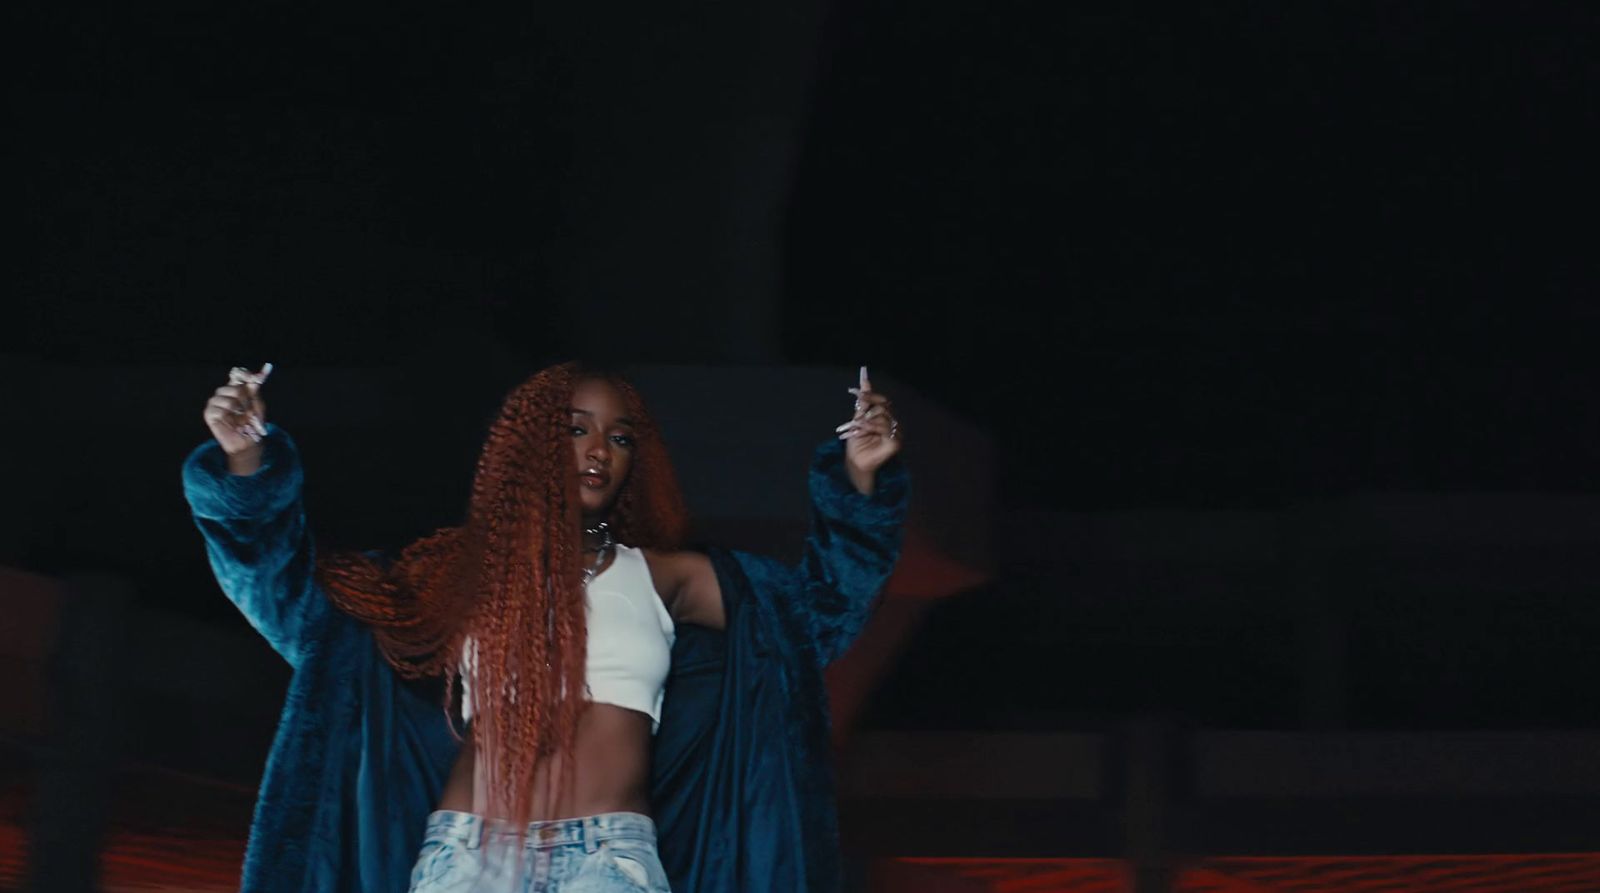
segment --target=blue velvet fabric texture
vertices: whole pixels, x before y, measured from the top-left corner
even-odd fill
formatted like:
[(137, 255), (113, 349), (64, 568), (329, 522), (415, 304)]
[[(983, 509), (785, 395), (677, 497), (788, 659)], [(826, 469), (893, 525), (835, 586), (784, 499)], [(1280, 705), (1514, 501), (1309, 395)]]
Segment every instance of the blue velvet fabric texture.
[[(746, 553), (713, 551), (726, 609), (726, 630), (680, 625), (654, 753), (652, 795), (662, 860), (675, 892), (832, 891), (842, 886), (823, 670), (859, 634), (897, 559), (909, 489), (906, 471), (898, 460), (881, 470), (871, 498), (855, 492), (844, 473), (842, 444), (831, 440), (818, 449), (811, 472), (812, 525), (799, 567)], [(393, 673), (365, 628), (332, 607), (313, 581), (314, 551), (300, 497), (303, 469), (288, 433), (270, 425), (262, 469), (249, 477), (231, 476), (214, 441), (195, 449), (183, 466), (183, 486), (220, 587), (295, 672), (260, 788), (243, 870), (243, 891), (403, 891), (426, 824), (457, 752), (436, 685), (408, 683)]]

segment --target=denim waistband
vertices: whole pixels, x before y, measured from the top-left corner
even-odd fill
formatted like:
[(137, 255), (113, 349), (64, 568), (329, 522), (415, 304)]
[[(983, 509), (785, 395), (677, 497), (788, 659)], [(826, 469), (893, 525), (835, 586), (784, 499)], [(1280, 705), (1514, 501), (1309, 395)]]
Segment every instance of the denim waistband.
[[(631, 812), (612, 812), (566, 819), (533, 822), (526, 825), (525, 846), (532, 848), (547, 848), (579, 844), (592, 851), (601, 841), (613, 839), (641, 839), (653, 842), (657, 839), (654, 821), (649, 816)], [(472, 848), (480, 846), (486, 837), (511, 842), (517, 835), (517, 826), (509, 821), (486, 819), (480, 815), (450, 810), (437, 810), (429, 815), (425, 837), (429, 839), (450, 839)]]

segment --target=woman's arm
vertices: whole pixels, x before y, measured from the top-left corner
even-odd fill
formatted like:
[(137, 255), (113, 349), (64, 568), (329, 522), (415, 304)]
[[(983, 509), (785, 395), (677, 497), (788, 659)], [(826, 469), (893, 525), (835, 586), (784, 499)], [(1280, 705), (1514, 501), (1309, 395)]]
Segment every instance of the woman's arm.
[(909, 492), (909, 477), (898, 455), (903, 445), (901, 426), (893, 415), (891, 400), (872, 388), (865, 366), (861, 368), (858, 387), (850, 390), (856, 397), (854, 418), (838, 428), (840, 443), (827, 443), (816, 452), (809, 478), (813, 518), (799, 570), (800, 599), (792, 605), (822, 666), (842, 655), (864, 626), (898, 559)]
[(872, 469), (872, 488), (864, 492), (858, 481), (860, 470), (851, 466), (848, 450), (827, 443), (816, 451), (809, 478), (812, 507), (811, 525), (798, 571), (799, 598), (790, 606), (802, 621), (820, 664), (826, 665), (844, 653), (864, 626), (898, 559), (910, 489), (909, 476), (902, 462), (891, 455), (882, 466)]
[(286, 431), (264, 423), (265, 408), (255, 393), (258, 383), (220, 388), (207, 405), (206, 420), (216, 437), (193, 451), (184, 463), (182, 474), (184, 492), (196, 524), (204, 537), (209, 561), (220, 586), (251, 623), (291, 665), (298, 667), (310, 642), (315, 640), (332, 609), (313, 582), (314, 554), (301, 500), (302, 472), (297, 449)]
[[(799, 594), (794, 606), (823, 665), (840, 655), (860, 631), (897, 560), (909, 490), (908, 474), (897, 457), (903, 442), (888, 399), (873, 390), (863, 368), (853, 420), (839, 427), (840, 437), (818, 448), (808, 477), (813, 512), (804, 555), (793, 579)], [(727, 625), (720, 582), (708, 555), (682, 552), (651, 555), (651, 570), (675, 620), (720, 629)]]

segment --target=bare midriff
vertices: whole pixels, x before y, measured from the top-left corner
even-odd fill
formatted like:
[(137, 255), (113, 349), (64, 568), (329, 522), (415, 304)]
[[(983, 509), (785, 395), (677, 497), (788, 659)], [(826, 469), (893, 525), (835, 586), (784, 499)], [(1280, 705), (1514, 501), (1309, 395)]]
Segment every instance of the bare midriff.
[[(607, 704), (589, 704), (579, 719), (566, 789), (559, 788), (565, 761), (560, 755), (542, 761), (535, 772), (531, 821), (555, 820), (613, 812), (633, 812), (649, 815), (649, 786), (651, 719), (641, 712)], [(439, 809), (472, 813), (495, 819), (509, 819), (507, 806), (488, 794), (485, 775), (477, 765), (474, 730), (470, 728), (439, 803)]]

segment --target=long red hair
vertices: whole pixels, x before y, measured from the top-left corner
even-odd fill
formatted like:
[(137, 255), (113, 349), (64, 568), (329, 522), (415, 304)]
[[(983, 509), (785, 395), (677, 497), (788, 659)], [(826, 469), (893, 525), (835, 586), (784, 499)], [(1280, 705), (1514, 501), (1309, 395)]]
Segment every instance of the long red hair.
[(490, 755), (487, 778), (492, 796), (525, 821), (532, 808), (536, 766), (553, 752), (571, 753), (583, 700), (562, 693), (583, 691), (586, 655), (586, 621), (582, 569), (582, 521), (570, 428), (573, 390), (581, 380), (602, 379), (616, 387), (635, 425), (633, 467), (608, 517), (616, 541), (638, 547), (673, 548), (679, 544), (688, 525), (683, 500), (660, 433), (634, 388), (619, 376), (567, 363), (540, 371), (508, 394), (489, 432), (477, 464), (467, 516), (462, 526), (442, 529), (407, 546), (396, 561), (387, 565), (360, 553), (333, 554), (319, 561), (318, 578), (333, 604), (370, 627), (387, 661), (406, 678), (444, 676), (448, 698), (453, 698), (465, 638), (475, 641), (475, 671), (470, 693), (479, 755)]

